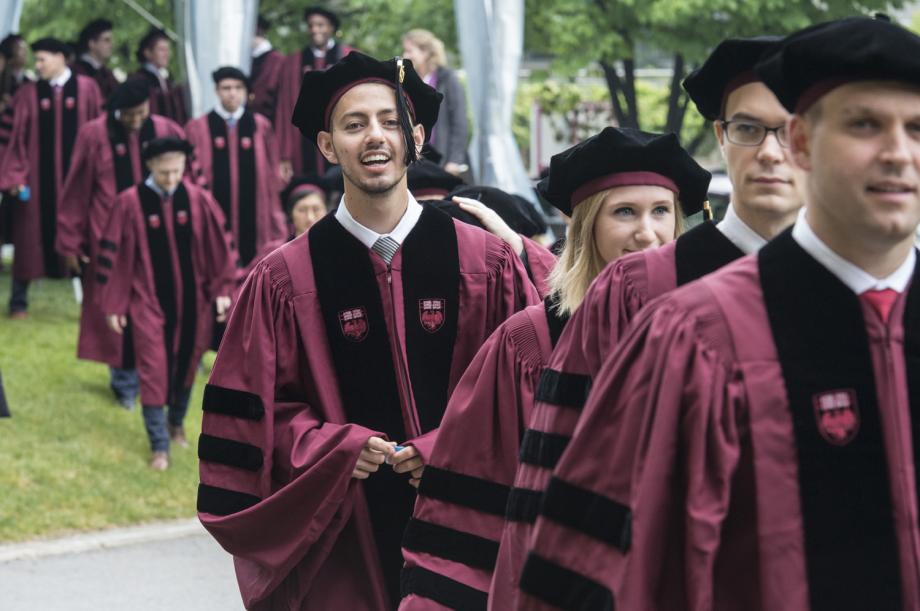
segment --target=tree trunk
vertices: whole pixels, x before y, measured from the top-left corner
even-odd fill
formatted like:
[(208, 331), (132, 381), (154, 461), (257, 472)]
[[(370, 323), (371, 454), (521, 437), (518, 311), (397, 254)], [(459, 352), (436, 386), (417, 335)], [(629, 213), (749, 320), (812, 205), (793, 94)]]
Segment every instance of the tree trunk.
[(620, 96), (623, 90), (623, 85), (615, 66), (604, 61), (600, 61), (599, 63), (603, 71), (608, 90), (613, 111), (618, 126), (625, 127), (632, 127), (623, 106)]
[(666, 121), (664, 131), (667, 133), (674, 133), (680, 135), (684, 120), (687, 104), (687, 97), (682, 88), (681, 84), (684, 77), (685, 69), (685, 63), (682, 54), (676, 53), (674, 57), (673, 65), (673, 69), (668, 97)]
[(692, 156), (696, 154), (699, 148), (707, 138), (707, 134), (710, 133), (710, 121), (702, 117), (702, 121), (696, 133), (690, 141), (686, 144), (685, 148), (690, 155)]

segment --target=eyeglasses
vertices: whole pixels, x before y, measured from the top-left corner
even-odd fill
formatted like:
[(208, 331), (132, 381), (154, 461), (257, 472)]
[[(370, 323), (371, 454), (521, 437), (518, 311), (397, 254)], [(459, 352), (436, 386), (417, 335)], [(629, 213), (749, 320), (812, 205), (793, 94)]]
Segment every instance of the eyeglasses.
[(733, 120), (729, 121), (722, 121), (722, 126), (727, 138), (731, 143), (742, 146), (758, 146), (762, 144), (766, 138), (767, 134), (772, 132), (775, 136), (780, 146), (787, 147), (788, 145), (787, 133), (785, 125), (778, 127), (767, 127), (761, 124), (754, 122), (742, 120)]

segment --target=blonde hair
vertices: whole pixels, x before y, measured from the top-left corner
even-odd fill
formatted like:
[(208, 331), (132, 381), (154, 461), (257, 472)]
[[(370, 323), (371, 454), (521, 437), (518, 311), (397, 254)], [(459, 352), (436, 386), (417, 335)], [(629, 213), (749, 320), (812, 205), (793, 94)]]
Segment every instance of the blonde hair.
[(403, 36), (403, 41), (408, 41), (417, 47), (428, 56), (428, 71), (432, 72), (438, 68), (447, 66), (447, 60), (444, 43), (431, 32), (424, 29), (412, 29)]
[[(556, 297), (556, 310), (561, 315), (569, 315), (579, 307), (591, 283), (607, 264), (602, 257), (595, 238), (594, 229), (596, 220), (611, 189), (607, 189), (590, 196), (575, 205), (563, 250), (548, 279), (550, 290)], [(684, 232), (685, 221), (680, 201), (675, 197), (674, 207), (675, 221), (675, 238)]]

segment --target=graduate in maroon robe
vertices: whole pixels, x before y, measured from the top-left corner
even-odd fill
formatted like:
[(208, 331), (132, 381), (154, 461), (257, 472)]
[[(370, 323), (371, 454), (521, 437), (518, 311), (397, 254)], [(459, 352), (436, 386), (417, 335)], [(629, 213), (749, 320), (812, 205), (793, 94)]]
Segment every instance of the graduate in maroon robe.
[(403, 540), (405, 589), (401, 609), (484, 609), (499, 545), (509, 490), (517, 467), (518, 454), (539, 455), (553, 452), (552, 442), (531, 434), (521, 438), (532, 409), (544, 366), (569, 317), (578, 306), (592, 280), (608, 261), (628, 250), (652, 249), (674, 240), (682, 225), (683, 207), (691, 214), (701, 210), (711, 176), (680, 147), (676, 137), (609, 128), (553, 158), (550, 175), (537, 186), (541, 196), (573, 219), (560, 264), (551, 277), (553, 291), (545, 301), (510, 317), (480, 350), (451, 397), (430, 462), (421, 480), (419, 499)]
[(343, 173), (346, 191), (335, 215), (326, 216), (303, 235), (270, 254), (252, 271), (233, 312), (205, 394), (198, 505), (200, 521), (233, 556), (245, 606), (254, 609), (393, 609), (399, 600), (400, 540), (412, 510), (417, 482), (428, 459), (449, 394), (482, 343), (509, 315), (539, 300), (515, 252), (498, 238), (417, 203), (406, 188), (406, 168), (415, 159), (438, 112), (440, 94), (423, 83), (406, 60), (381, 61), (354, 52), (328, 70), (307, 73), (293, 121)]
[(327, 162), (317, 149), (315, 143), (304, 138), (297, 129), (292, 126), (289, 120), (297, 103), (302, 77), (307, 72), (327, 69), (349, 54), (353, 49), (336, 41), (335, 35), (340, 26), (339, 17), (333, 12), (320, 7), (309, 7), (305, 10), (304, 19), (308, 25), (311, 42), (300, 51), (287, 55), (280, 69), (277, 111), (275, 125), (285, 177), (313, 173), (323, 176), (327, 167)]
[(120, 83), (106, 63), (111, 58), (113, 50), (112, 22), (106, 19), (96, 19), (87, 24), (80, 33), (77, 50), (78, 56), (71, 66), (73, 72), (93, 78), (96, 82), (105, 98), (109, 98)]
[(184, 86), (173, 81), (168, 72), (168, 67), (172, 51), (171, 41), (163, 30), (151, 28), (139, 43), (135, 55), (140, 66), (133, 76), (145, 79), (150, 90), (150, 107), (152, 113), (168, 117), (181, 125), (186, 123), (188, 116)]
[(99, 290), (99, 305), (106, 314), (110, 327), (118, 333), (131, 332), (135, 348), (143, 414), (152, 452), (150, 467), (159, 470), (167, 469), (170, 441), (185, 444), (183, 422), (197, 365), (208, 344), (212, 325), (211, 309), (215, 306), (220, 316), (228, 311), (236, 277), (236, 254), (225, 231), (223, 213), (210, 194), (183, 177), (191, 147), (187, 141), (173, 137), (151, 139), (142, 154), (150, 174), (145, 181), (119, 194), (99, 245), (95, 277)]
[[(625, 257), (601, 273), (567, 327), (548, 367), (547, 378), (558, 378), (557, 388), (567, 387), (567, 397), (547, 392), (536, 403), (528, 434), (553, 439), (558, 448), (564, 447), (576, 424), (590, 381), (635, 314), (651, 299), (698, 278), (746, 254), (752, 253), (793, 222), (801, 203), (795, 184), (799, 177), (789, 160), (784, 131), (775, 130), (784, 125), (789, 114), (752, 71), (757, 59), (775, 44), (776, 38), (728, 39), (717, 47), (703, 65), (685, 80), (684, 86), (702, 114), (712, 121), (734, 188), (726, 217), (718, 224), (704, 222), (665, 247)], [(491, 594), (494, 608), (513, 608), (518, 592), (517, 585), (540, 494), (554, 465), (554, 460), (533, 461), (523, 457), (518, 471)]]
[(917, 521), (917, 411), (920, 404), (920, 291), (913, 238), (920, 219), (920, 147), (917, 143), (920, 37), (886, 21), (853, 18), (814, 26), (790, 36), (756, 66), (759, 75), (792, 113), (788, 137), (793, 161), (805, 171), (805, 208), (792, 228), (749, 257), (654, 301), (636, 318), (619, 350), (604, 361), (575, 432), (554, 472), (542, 503), (521, 581), (525, 594), (517, 608), (612, 609), (920, 609), (920, 532)]
[(278, 101), (278, 93), (280, 85), (280, 78), (285, 56), (274, 48), (267, 36), (272, 24), (263, 16), (259, 14), (257, 24), (256, 33), (253, 39), (250, 75), (251, 79), (250, 104), (253, 111), (263, 115), (274, 123)]
[(10, 314), (16, 317), (23, 317), (27, 309), (27, 293), (30, 280), (43, 277), (63, 277), (65, 270), (55, 250), (56, 219), (63, 183), (70, 165), (77, 133), (83, 124), (97, 117), (102, 111), (103, 101), (97, 85), (91, 78), (73, 74), (66, 64), (66, 44), (46, 37), (32, 45), (40, 81), (23, 85), (17, 92), (13, 102), (13, 129), (0, 168), (0, 191), (9, 191), (21, 201), (14, 201), (14, 234), (15, 256), (13, 268), (13, 287), (10, 303)]
[(281, 186), (276, 145), (271, 124), (266, 118), (250, 110), (245, 104), (248, 94), (249, 80), (238, 68), (223, 67), (213, 73), (219, 103), (212, 111), (189, 122), (185, 129), (190, 143), (196, 148), (196, 158), (206, 183), (223, 210), (240, 256), (239, 267), (247, 267), (267, 242), (276, 242), (286, 237), (285, 221), (279, 201)]
[(110, 365), (113, 391), (123, 407), (132, 408), (138, 392), (131, 333), (117, 334), (107, 324), (104, 313), (96, 299), (99, 245), (118, 194), (142, 182), (147, 173), (141, 158), (143, 149), (153, 139), (161, 137), (185, 137), (182, 128), (167, 118), (150, 114), (148, 100), (149, 91), (144, 81), (134, 78), (120, 85), (109, 99), (106, 114), (85, 124), (79, 132), (75, 143), (71, 167), (63, 187), (57, 221), (56, 251), (65, 258), (65, 265), (81, 276), (83, 283), (83, 297), (77, 353), (77, 357)]

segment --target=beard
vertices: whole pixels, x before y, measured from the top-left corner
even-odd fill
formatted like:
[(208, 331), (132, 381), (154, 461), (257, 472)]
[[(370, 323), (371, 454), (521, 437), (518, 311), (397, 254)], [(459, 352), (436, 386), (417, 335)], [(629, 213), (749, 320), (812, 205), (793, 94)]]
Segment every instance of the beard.
[(404, 169), (402, 173), (392, 178), (392, 180), (387, 180), (384, 176), (371, 181), (365, 181), (353, 176), (343, 165), (342, 170), (344, 179), (363, 192), (372, 195), (384, 195), (390, 192), (398, 186), (408, 170)]

